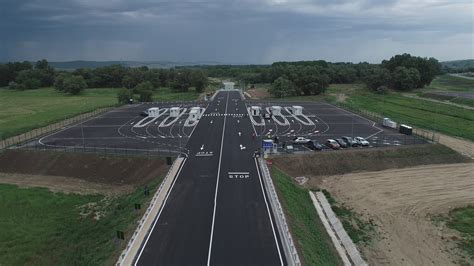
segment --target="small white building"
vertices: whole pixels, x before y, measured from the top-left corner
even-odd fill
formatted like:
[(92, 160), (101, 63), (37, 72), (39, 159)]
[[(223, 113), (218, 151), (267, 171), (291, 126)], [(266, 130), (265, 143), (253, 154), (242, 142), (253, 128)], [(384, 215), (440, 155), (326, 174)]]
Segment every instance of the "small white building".
[(281, 111), (282, 107), (280, 106), (273, 106), (272, 105), (271, 110), (272, 115), (281, 115)]
[(178, 117), (180, 112), (180, 108), (178, 107), (172, 107), (168, 110), (170, 110), (170, 117)]
[(291, 108), (293, 114), (296, 115), (302, 115), (302, 113), (303, 107), (301, 106), (292, 106), (292, 110)]
[(157, 107), (151, 107), (153, 108), (149, 108), (148, 111), (148, 116), (151, 117), (158, 117), (159, 115), (159, 108)]
[(257, 106), (251, 106), (251, 110), (250, 108), (251, 114), (253, 116), (260, 116), (261, 112), (261, 107)]
[(224, 88), (226, 90), (233, 90), (234, 88), (235, 83), (233, 82), (223, 82)]
[(201, 108), (197, 107), (192, 107), (189, 113), (189, 119), (193, 121), (194, 121), (198, 120), (200, 116)]

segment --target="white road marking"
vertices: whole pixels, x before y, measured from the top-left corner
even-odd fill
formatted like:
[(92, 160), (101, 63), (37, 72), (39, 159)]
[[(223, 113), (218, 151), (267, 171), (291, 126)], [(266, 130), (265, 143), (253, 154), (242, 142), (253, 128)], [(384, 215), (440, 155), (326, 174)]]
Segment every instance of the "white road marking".
[(182, 163), (180, 168), (177, 174), (176, 175), (175, 179), (172, 184), (171, 188), (169, 190), (163, 203), (163, 205), (160, 210), (155, 221), (154, 222), (149, 234), (148, 235), (138, 255), (134, 265), (136, 266), (148, 241), (150, 237), (151, 236), (155, 226), (158, 221), (161, 214), (167, 202), (168, 198), (172, 191), (177, 179), (178, 179), (182, 169), (183, 169), (187, 158), (185, 158)]
[(203, 150), (204, 148), (204, 144), (202, 144), (202, 147), (201, 145), (200, 150)]
[[(221, 144), (219, 159), (217, 177), (216, 187), (214, 200), (214, 204), (212, 222), (211, 230), (209, 247), (208, 254), (208, 259), (207, 264), (208, 266), (210, 265), (212, 249), (213, 235), (215, 223), (215, 219), (217, 203), (217, 199), (219, 183), (221, 166), (222, 157), (222, 153), (225, 133), (226, 120), (227, 116), (224, 116), (224, 120), (222, 133)], [(229, 93), (227, 93), (227, 95), (225, 113), (226, 114), (227, 112)]]
[(277, 238), (270, 211), (269, 207), (265, 193), (259, 168), (258, 167), (257, 160), (255, 157), (255, 164), (261, 187), (262, 192), (266, 206), (268, 215), (271, 225), (275, 242), (279, 256), (281, 265), (284, 265), (280, 249)]
[(241, 132), (239, 130), (238, 135), (241, 136)]

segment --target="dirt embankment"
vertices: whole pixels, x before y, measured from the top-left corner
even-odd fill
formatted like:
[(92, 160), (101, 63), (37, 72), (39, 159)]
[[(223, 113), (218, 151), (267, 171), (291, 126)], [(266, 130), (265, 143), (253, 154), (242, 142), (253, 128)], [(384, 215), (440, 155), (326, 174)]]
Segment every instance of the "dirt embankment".
[(164, 176), (169, 168), (164, 159), (151, 159), (135, 157), (129, 158), (110, 156), (103, 156), (92, 154), (78, 154), (36, 151), (28, 151), (10, 150), (0, 154), (0, 182), (5, 183), (16, 184), (20, 186), (34, 186), (47, 187), (54, 191), (59, 191), (79, 193), (81, 192), (88, 193), (111, 191), (116, 192), (129, 191), (135, 187), (147, 184), (152, 180)]
[(373, 149), (351, 149), (335, 151), (321, 152), (316, 152), (311, 154), (280, 156), (272, 158), (275, 165), (282, 170), (292, 176), (305, 176), (314, 180), (320, 180), (320, 176), (325, 176), (355, 172), (362, 171), (379, 171), (394, 168), (400, 168), (431, 164), (440, 164), (470, 162), (470, 159), (444, 146), (427, 144), (428, 145), (421, 145), (392, 147)]
[(440, 214), (445, 214), (454, 208), (461, 207), (474, 203), (474, 163), (469, 163), (445, 165), (429, 165), (410, 168), (349, 174), (325, 177), (318, 186), (327, 189), (339, 203), (353, 209), (367, 220), (372, 219), (376, 224), (377, 236), (372, 245), (361, 248), (370, 265), (451, 265), (458, 262), (460, 252), (456, 247), (456, 241), (457, 233), (441, 225), (435, 225), (432, 218)]

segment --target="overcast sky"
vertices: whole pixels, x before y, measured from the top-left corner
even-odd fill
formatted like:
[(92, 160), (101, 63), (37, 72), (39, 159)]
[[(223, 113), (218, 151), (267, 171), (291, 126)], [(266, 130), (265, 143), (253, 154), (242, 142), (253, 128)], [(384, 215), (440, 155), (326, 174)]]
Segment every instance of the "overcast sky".
[(376, 63), (395, 54), (405, 52), (424, 57), (434, 57), (442, 61), (474, 58), (474, 0), (244, 0), (166, 0), (0, 0), (0, 61), (47, 59), (51, 61), (84, 60), (131, 60), (212, 61), (224, 63), (271, 63), (275, 61), (313, 60), (320, 59), (331, 61), (366, 61)]

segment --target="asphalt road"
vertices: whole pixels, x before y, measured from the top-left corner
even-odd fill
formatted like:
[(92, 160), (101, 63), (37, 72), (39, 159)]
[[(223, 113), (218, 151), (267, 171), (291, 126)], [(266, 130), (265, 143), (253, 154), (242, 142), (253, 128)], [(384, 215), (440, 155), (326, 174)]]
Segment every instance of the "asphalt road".
[(153, 228), (136, 259), (136, 265), (283, 265), (285, 259), (264, 190), (263, 185), (253, 153), (258, 146), (257, 140), (252, 137), (254, 129), (246, 113), (246, 107), (238, 92), (220, 92), (208, 108), (190, 137), (186, 147), (190, 154), (176, 180), (161, 213), (157, 216)]

